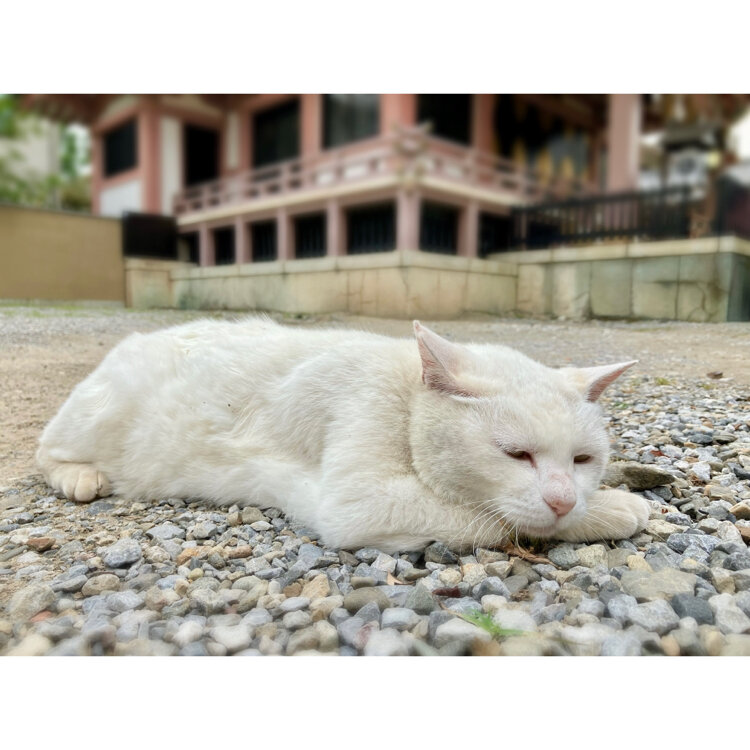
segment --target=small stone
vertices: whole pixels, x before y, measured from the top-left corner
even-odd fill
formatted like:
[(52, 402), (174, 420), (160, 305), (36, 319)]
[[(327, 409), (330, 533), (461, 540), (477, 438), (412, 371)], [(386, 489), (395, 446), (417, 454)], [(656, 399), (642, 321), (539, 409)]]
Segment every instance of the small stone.
[(461, 566), (461, 572), (463, 577), (463, 581), (472, 587), (480, 583), (487, 578), (487, 573), (484, 566), (478, 563), (468, 563)]
[(631, 622), (642, 627), (649, 632), (655, 632), (662, 636), (679, 625), (679, 617), (664, 599), (658, 599), (653, 601), (649, 601), (638, 605), (629, 612), (629, 618)]
[(289, 630), (296, 630), (307, 627), (312, 624), (312, 617), (308, 612), (301, 610), (295, 610), (284, 615), (282, 619), (282, 623), (285, 628)]
[(279, 607), (280, 611), (285, 613), (299, 610), (307, 608), (310, 603), (310, 598), (299, 596), (291, 597), (284, 600)]
[(437, 627), (434, 639), (434, 644), (438, 649), (448, 644), (458, 643), (469, 645), (476, 640), (487, 642), (492, 640), (492, 636), (487, 632), (477, 626), (462, 619), (456, 618), (452, 618)]
[(123, 538), (106, 548), (101, 556), (104, 564), (111, 568), (127, 567), (140, 560), (142, 556), (140, 544), (136, 540), (129, 538)]
[(338, 648), (339, 643), (339, 639), (337, 631), (333, 625), (326, 621), (318, 621), (311, 626), (316, 636), (318, 644), (317, 647), (321, 652), (328, 652), (333, 651)]
[(144, 605), (144, 597), (130, 590), (126, 590), (121, 592), (117, 592), (110, 594), (106, 597), (106, 605), (109, 610), (120, 613), (139, 608)]
[(350, 583), (353, 589), (357, 589), (371, 587), (375, 586), (378, 583), (374, 577), (366, 576), (351, 576)]
[(385, 630), (372, 633), (364, 648), (364, 652), (365, 656), (407, 656), (409, 652), (407, 643), (402, 635), (398, 632), (394, 630)]
[(370, 601), (362, 607), (356, 612), (356, 616), (364, 622), (380, 622), (380, 617), (381, 615), (380, 610), (376, 602)]
[(319, 645), (319, 637), (314, 627), (311, 626), (295, 632), (290, 636), (286, 649), (286, 654), (291, 656), (301, 652), (311, 651), (317, 649)]
[(41, 553), (52, 548), (55, 542), (54, 538), (46, 537), (33, 537), (28, 539), (27, 546), (28, 546), (38, 553)]
[(669, 568), (665, 568), (654, 573), (649, 574), (638, 571), (628, 571), (622, 575), (620, 582), (625, 593), (635, 597), (639, 602), (650, 601), (657, 599), (668, 599), (677, 594), (693, 594), (698, 576)]
[(228, 653), (233, 653), (240, 651), (249, 647), (252, 641), (251, 632), (249, 628), (242, 624), (232, 626), (225, 626), (213, 627), (209, 632), (210, 636), (218, 643), (225, 647)]
[(384, 630), (388, 628), (399, 630), (409, 630), (413, 627), (420, 621), (420, 617), (412, 610), (405, 607), (393, 607), (383, 611), (381, 617), (381, 625)]
[(462, 581), (462, 576), (460, 571), (454, 568), (447, 568), (439, 572), (438, 577), (441, 583), (448, 587), (455, 586)]
[(687, 617), (692, 617), (698, 624), (713, 624), (714, 620), (714, 616), (710, 606), (706, 601), (692, 595), (683, 593), (673, 596), (670, 601), (672, 608), (680, 618)]
[(626, 558), (626, 563), (629, 569), (632, 571), (644, 572), (649, 573), (653, 572), (653, 569), (649, 563), (640, 555), (632, 555), (632, 554)]
[(673, 523), (668, 522), (662, 519), (657, 518), (649, 520), (645, 528), (645, 532), (656, 539), (662, 541), (666, 541), (671, 534), (680, 533), (683, 527)]
[(193, 620), (187, 620), (180, 625), (177, 631), (172, 637), (172, 641), (182, 649), (189, 644), (201, 638), (204, 631), (204, 626)]
[(741, 502), (736, 504), (731, 507), (729, 512), (733, 514), (738, 520), (750, 520), (750, 502), (746, 501)]
[(583, 547), (577, 550), (578, 564), (590, 568), (599, 565), (606, 565), (607, 559), (607, 548), (603, 545), (599, 544), (596, 544)]
[(529, 585), (529, 581), (527, 577), (522, 575), (512, 575), (505, 579), (503, 583), (505, 588), (511, 596), (521, 591)]
[(176, 538), (185, 539), (185, 530), (175, 524), (170, 522), (166, 522), (161, 524), (154, 526), (146, 531), (146, 535), (156, 540), (168, 540)]
[(705, 487), (705, 493), (710, 499), (717, 500), (724, 500), (732, 503), (735, 499), (735, 495), (731, 488), (710, 484)]
[(571, 544), (563, 544), (555, 547), (548, 551), (547, 556), (550, 561), (558, 568), (565, 570), (572, 568), (578, 564), (578, 556), (576, 551)]
[(667, 544), (669, 548), (680, 554), (684, 553), (690, 546), (696, 546), (701, 549), (710, 554), (722, 541), (712, 536), (700, 534), (676, 533), (669, 536), (667, 540)]
[(692, 465), (688, 471), (688, 476), (704, 484), (709, 482), (711, 477), (711, 468), (709, 462), (701, 461)]
[(55, 591), (47, 584), (35, 583), (22, 588), (12, 596), (6, 608), (8, 615), (12, 621), (21, 622), (28, 620), (38, 613), (51, 607), (56, 600)]
[(249, 506), (241, 509), (240, 514), (242, 524), (251, 525), (256, 522), (266, 520), (262, 512), (259, 508)]
[(424, 549), (424, 558), (426, 562), (431, 562), (445, 564), (457, 564), (458, 559), (452, 551), (444, 544), (440, 542), (435, 542)]
[[(492, 595), (500, 596), (510, 600), (511, 592), (502, 579), (496, 576), (489, 576), (481, 581), (478, 585), (473, 588), (472, 593), (475, 599), (482, 601), (483, 597)], [(522, 575), (515, 578), (524, 578)]]
[(427, 615), (438, 609), (438, 605), (429, 590), (421, 583), (417, 583), (409, 593), (404, 603), (404, 607), (408, 608), (421, 615)]
[(345, 595), (343, 604), (347, 611), (354, 614), (366, 604), (370, 602), (375, 602), (381, 611), (392, 606), (392, 602), (388, 598), (378, 587), (357, 588)]
[(606, 604), (606, 612), (608, 616), (616, 620), (622, 624), (628, 624), (630, 621), (630, 614), (637, 606), (637, 600), (632, 596), (626, 594), (622, 594), (610, 598)]
[(608, 465), (603, 481), (607, 486), (614, 487), (624, 484), (631, 490), (639, 491), (652, 489), (656, 487), (667, 485), (672, 483), (675, 477), (669, 472), (652, 465), (646, 465), (635, 462), (615, 462)]
[(315, 576), (314, 578), (304, 584), (301, 591), (301, 596), (306, 597), (312, 601), (312, 600), (328, 596), (330, 592), (330, 584), (327, 576), (323, 573)]
[(68, 593), (73, 593), (81, 590), (88, 580), (86, 576), (82, 574), (68, 577), (67, 576), (63, 579), (53, 581), (52, 586), (53, 590)]
[(492, 616), (493, 622), (500, 627), (506, 630), (516, 630), (526, 632), (532, 632), (537, 630), (537, 625), (532, 616), (522, 610), (506, 608), (501, 608), (494, 612)]
[(189, 591), (189, 599), (192, 605), (202, 614), (207, 616), (224, 612), (226, 606), (224, 600), (215, 592), (206, 588), (194, 590)]
[(708, 603), (714, 613), (715, 624), (723, 634), (736, 633), (736, 634), (750, 632), (750, 618), (735, 604), (731, 595), (727, 594), (719, 594), (709, 598)]

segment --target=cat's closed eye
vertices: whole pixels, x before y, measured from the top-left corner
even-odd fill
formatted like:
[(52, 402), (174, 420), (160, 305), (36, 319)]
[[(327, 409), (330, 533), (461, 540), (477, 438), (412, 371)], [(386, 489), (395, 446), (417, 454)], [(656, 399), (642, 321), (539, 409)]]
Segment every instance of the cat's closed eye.
[(579, 464), (588, 463), (592, 460), (592, 456), (585, 454), (581, 454), (574, 457), (574, 463)]
[(516, 450), (505, 450), (506, 455), (518, 460), (528, 461), (532, 461), (532, 456), (528, 451)]

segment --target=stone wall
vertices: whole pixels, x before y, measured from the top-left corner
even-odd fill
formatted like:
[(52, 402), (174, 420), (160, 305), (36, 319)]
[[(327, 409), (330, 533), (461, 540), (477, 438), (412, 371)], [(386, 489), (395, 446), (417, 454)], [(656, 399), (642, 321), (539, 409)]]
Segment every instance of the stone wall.
[[(153, 306), (152, 300), (159, 299), (159, 305), (187, 308), (265, 310), (292, 313), (322, 313), (342, 311), (365, 315), (402, 318), (420, 317), (449, 318), (472, 311), (500, 314), (514, 311), (516, 304), (516, 265), (503, 262), (445, 256), (411, 251), (395, 251), (386, 253), (207, 267), (166, 268), (154, 266), (149, 270), (144, 261), (128, 261), (128, 297), (135, 306)], [(147, 286), (150, 291), (145, 295), (141, 289)]]
[(640, 318), (680, 320), (702, 322), (750, 319), (750, 242), (732, 237), (665, 242), (639, 243), (509, 253), (491, 256), (518, 264), (518, 311), (527, 314), (547, 314), (572, 318)]
[(452, 318), (466, 312), (513, 313), (581, 318), (667, 319), (703, 322), (750, 319), (750, 242), (728, 237), (668, 242), (622, 244), (498, 254), (487, 260), (410, 251), (206, 267), (164, 261), (126, 260), (127, 304), (139, 307), (168, 307), (280, 311), (288, 313), (324, 313), (344, 311), (356, 314), (401, 318)]

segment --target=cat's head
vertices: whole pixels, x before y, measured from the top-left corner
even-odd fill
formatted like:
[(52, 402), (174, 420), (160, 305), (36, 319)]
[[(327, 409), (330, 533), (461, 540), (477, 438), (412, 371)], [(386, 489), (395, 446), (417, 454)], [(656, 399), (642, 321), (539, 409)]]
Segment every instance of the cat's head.
[(415, 321), (414, 327), (421, 361), (423, 387), (418, 396), (412, 417), (411, 438), (414, 465), (422, 480), (440, 497), (472, 507), (476, 514), (475, 529), (468, 529), (464, 543), (487, 543), (486, 532), (502, 521), (510, 532), (539, 537), (553, 537), (578, 523), (586, 511), (586, 498), (599, 487), (608, 460), (609, 444), (597, 399), (605, 388), (635, 362), (588, 368), (551, 369), (507, 347), (484, 345), (463, 346), (447, 341)]

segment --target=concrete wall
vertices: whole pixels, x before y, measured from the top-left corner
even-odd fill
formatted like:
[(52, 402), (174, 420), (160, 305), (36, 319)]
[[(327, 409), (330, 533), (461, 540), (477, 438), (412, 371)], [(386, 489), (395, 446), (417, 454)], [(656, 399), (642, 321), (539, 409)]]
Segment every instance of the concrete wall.
[(648, 318), (707, 322), (750, 320), (750, 242), (729, 237), (626, 245), (609, 245), (501, 254), (485, 260), (405, 250), (373, 254), (203, 267), (183, 263), (127, 259), (127, 301), (132, 306), (264, 310), (292, 313), (323, 313), (345, 311), (356, 314), (401, 318), (452, 318), (465, 312), (510, 313), (563, 316), (569, 318)]
[(135, 258), (126, 258), (125, 263), (125, 298), (127, 307), (144, 308), (167, 308), (175, 306), (174, 302), (172, 273), (190, 268), (194, 268), (194, 264), (171, 261)]
[(60, 300), (124, 302), (124, 266), (122, 256), (120, 222), (86, 215), (23, 208), (12, 206), (0, 206), (0, 299), (27, 300)]
[(173, 263), (171, 270), (164, 262), (127, 260), (128, 298), (136, 306), (169, 306), (188, 308), (271, 310), (292, 313), (320, 313), (346, 311), (357, 314), (402, 318), (419, 317), (450, 318), (468, 311), (479, 311), (497, 314), (511, 312), (516, 306), (516, 270), (514, 265), (495, 261), (440, 256), (412, 251), (395, 251), (387, 253), (197, 268)]
[(548, 314), (573, 318), (644, 318), (712, 322), (750, 319), (750, 243), (733, 237), (723, 237), (676, 241), (597, 246), (511, 253), (492, 256), (518, 264), (518, 312), (530, 314)]

